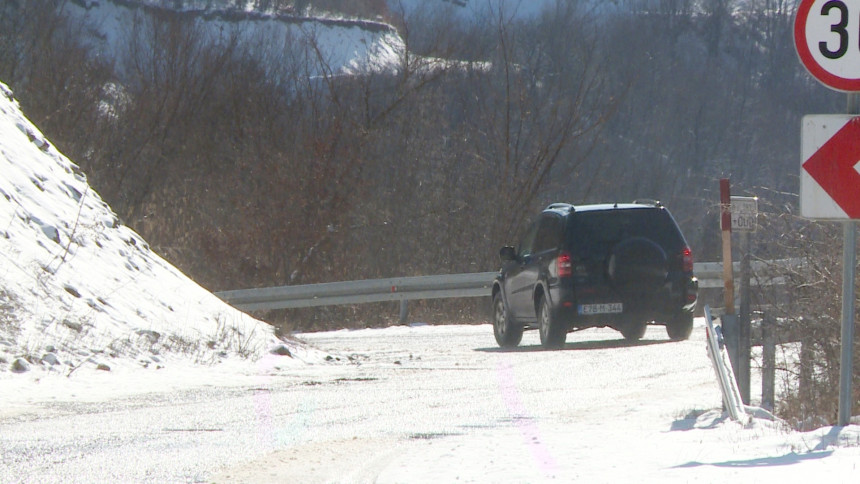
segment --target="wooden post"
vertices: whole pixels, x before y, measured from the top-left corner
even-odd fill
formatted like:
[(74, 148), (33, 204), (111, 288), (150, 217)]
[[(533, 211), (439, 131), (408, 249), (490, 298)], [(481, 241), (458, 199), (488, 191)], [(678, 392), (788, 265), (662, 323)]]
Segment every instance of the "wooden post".
[(731, 203), (729, 181), (728, 179), (720, 179), (720, 199), (722, 242), (723, 276), (725, 292), (725, 314), (732, 315), (735, 313), (734, 302), (734, 287), (731, 244)]
[(735, 313), (734, 298), (734, 285), (731, 238), (731, 201), (729, 179), (720, 179), (720, 201), (721, 219), (724, 296), (725, 310), (721, 320), (724, 339), (736, 382), (740, 382), (740, 371), (738, 317)]

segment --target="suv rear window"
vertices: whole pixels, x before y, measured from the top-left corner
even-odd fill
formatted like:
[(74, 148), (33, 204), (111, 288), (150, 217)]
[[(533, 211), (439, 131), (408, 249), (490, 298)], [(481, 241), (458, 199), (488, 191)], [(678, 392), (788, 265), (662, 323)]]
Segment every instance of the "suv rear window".
[(668, 253), (679, 253), (686, 244), (676, 224), (665, 209), (653, 208), (634, 209), (602, 210), (578, 212), (571, 214), (567, 227), (566, 239), (571, 251), (581, 256), (596, 256), (604, 254), (617, 243), (629, 238), (639, 236), (648, 238), (660, 245)]

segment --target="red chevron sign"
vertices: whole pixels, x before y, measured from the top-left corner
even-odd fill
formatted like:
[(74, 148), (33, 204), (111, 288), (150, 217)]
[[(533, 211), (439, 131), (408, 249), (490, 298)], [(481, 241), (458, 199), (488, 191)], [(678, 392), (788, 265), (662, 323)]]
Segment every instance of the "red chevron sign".
[(860, 174), (855, 167), (860, 161), (860, 117), (845, 115), (814, 115), (804, 117), (801, 148), (802, 154), (801, 189), (801, 212), (804, 217), (824, 219), (860, 219)]

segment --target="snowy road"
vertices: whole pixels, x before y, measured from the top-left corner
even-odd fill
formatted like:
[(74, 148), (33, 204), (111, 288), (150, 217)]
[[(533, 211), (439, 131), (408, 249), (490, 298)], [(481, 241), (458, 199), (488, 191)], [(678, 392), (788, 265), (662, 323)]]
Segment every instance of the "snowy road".
[[(571, 334), (563, 351), (541, 351), (535, 333), (526, 333), (522, 347), (509, 352), (496, 349), (490, 326), (427, 326), (306, 334), (299, 337), (337, 357), (341, 361), (277, 370), (264, 370), (246, 377), (208, 374), (192, 386), (159, 393), (148, 375), (139, 384), (147, 393), (93, 402), (42, 400), (21, 411), (0, 413), (0, 482), (572, 482), (717, 482), (737, 478), (745, 482), (807, 482), (825, 474), (833, 482), (856, 482), (859, 447), (830, 447), (836, 435), (795, 434), (760, 421), (746, 428), (719, 418), (720, 395), (705, 352), (704, 331), (698, 324), (689, 342), (669, 342), (662, 327), (652, 327), (642, 342), (629, 346), (612, 330), (592, 330)], [(841, 440), (860, 438), (855, 426)]]

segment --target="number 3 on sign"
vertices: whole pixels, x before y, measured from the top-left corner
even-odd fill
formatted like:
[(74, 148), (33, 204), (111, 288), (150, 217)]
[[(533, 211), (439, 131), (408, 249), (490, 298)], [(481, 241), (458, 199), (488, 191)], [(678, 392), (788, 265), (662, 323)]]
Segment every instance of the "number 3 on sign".
[(835, 0), (828, 0), (822, 7), (821, 14), (828, 16), (834, 9), (838, 11), (839, 15), (837, 23), (831, 24), (831, 32), (838, 34), (839, 40), (839, 46), (837, 50), (833, 51), (829, 49), (827, 41), (819, 41), (819, 50), (827, 59), (837, 59), (843, 57), (846, 53), (848, 49), (849, 37), (847, 29), (848, 23), (848, 8), (843, 1)]
[(802, 0), (798, 6), (794, 29), (795, 45), (801, 62), (814, 77), (830, 88), (842, 91), (860, 91), (860, 0)]

